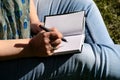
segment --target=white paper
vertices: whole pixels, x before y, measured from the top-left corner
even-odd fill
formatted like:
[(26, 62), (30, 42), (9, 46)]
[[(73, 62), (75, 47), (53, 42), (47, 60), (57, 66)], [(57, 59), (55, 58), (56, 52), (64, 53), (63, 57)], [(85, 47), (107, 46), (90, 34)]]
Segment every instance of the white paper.
[(83, 33), (82, 35), (78, 35), (65, 37), (65, 40), (66, 38), (68, 42), (63, 42), (59, 45), (59, 49), (55, 50), (54, 55), (63, 54), (73, 53), (77, 52), (81, 52), (82, 45), (84, 41), (84, 37), (85, 37)]
[(69, 14), (57, 15), (53, 16), (49, 16), (45, 18), (45, 27), (49, 28), (54, 27), (56, 27), (64, 36), (71, 35), (82, 34), (84, 30), (83, 31), (84, 27), (83, 23), (84, 19), (84, 11), (80, 11), (82, 12), (78, 12)]

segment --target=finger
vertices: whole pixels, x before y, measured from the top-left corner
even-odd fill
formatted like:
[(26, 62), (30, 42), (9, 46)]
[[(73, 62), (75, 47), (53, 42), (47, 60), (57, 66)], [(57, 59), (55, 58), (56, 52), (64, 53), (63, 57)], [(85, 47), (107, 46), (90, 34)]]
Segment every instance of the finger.
[(41, 22), (40, 26), (44, 26), (44, 24), (45, 23)]
[(31, 23), (31, 30), (33, 33), (37, 33), (41, 31), (42, 29), (39, 27), (44, 24), (41, 22), (37, 22), (35, 23)]
[(53, 27), (54, 28), (51, 28), (52, 33), (53, 32), (56, 32), (59, 38), (62, 38), (63, 37), (62, 33), (57, 30), (57, 29)]
[(61, 39), (58, 39), (54, 41), (50, 41), (50, 44), (53, 46), (51, 47), (56, 47), (62, 42)]
[(46, 53), (48, 56), (52, 55), (54, 51), (53, 47), (49, 44), (50, 45), (46, 45)]
[(41, 33), (43, 38), (49, 38), (50, 36), (50, 32), (46, 32), (43, 30), (39, 33)]
[(58, 36), (60, 35), (55, 32), (51, 32), (50, 34), (50, 38), (51, 42), (52, 42), (58, 39), (62, 39)]
[(52, 40), (54, 40), (60, 38), (61, 39), (62, 38), (62, 34), (54, 28), (55, 29), (51, 29), (54, 30), (50, 32), (46, 32), (44, 35), (44, 37), (48, 37)]
[(43, 30), (41, 30), (40, 33), (43, 34), (46, 32)]
[(41, 36), (37, 38), (42, 38), (40, 39), (41, 41), (42, 42), (45, 44), (49, 44), (50, 42), (49, 36), (48, 35), (45, 31), (41, 31), (38, 35), (39, 35)]

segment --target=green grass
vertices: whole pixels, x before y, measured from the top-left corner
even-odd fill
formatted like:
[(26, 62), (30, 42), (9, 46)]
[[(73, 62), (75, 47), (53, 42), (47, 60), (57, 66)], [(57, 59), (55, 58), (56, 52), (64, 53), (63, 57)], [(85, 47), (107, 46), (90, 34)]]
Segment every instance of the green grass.
[(96, 3), (98, 7), (99, 8), (104, 20), (106, 25), (111, 37), (116, 44), (120, 44), (120, 0), (94, 0)]

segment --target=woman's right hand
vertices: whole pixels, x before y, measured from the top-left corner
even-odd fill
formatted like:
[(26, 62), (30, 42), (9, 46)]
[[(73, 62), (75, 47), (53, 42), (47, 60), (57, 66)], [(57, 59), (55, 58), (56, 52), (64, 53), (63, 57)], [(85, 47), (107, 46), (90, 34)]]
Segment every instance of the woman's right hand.
[(54, 28), (51, 32), (47, 32), (43, 31), (40, 32), (30, 40), (29, 45), (30, 49), (32, 53), (32, 55), (39, 57), (42, 57), (51, 56), (53, 53), (54, 52), (53, 47), (58, 47), (58, 46), (61, 42), (62, 34), (55, 29)]

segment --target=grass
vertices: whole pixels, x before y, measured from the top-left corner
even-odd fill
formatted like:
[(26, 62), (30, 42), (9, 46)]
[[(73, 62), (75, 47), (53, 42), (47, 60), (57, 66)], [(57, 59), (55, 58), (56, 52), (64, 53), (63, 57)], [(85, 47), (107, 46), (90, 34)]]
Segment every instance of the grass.
[(120, 0), (94, 0), (96, 3), (98, 7), (99, 8), (104, 20), (106, 25), (111, 37), (116, 44), (120, 44)]

